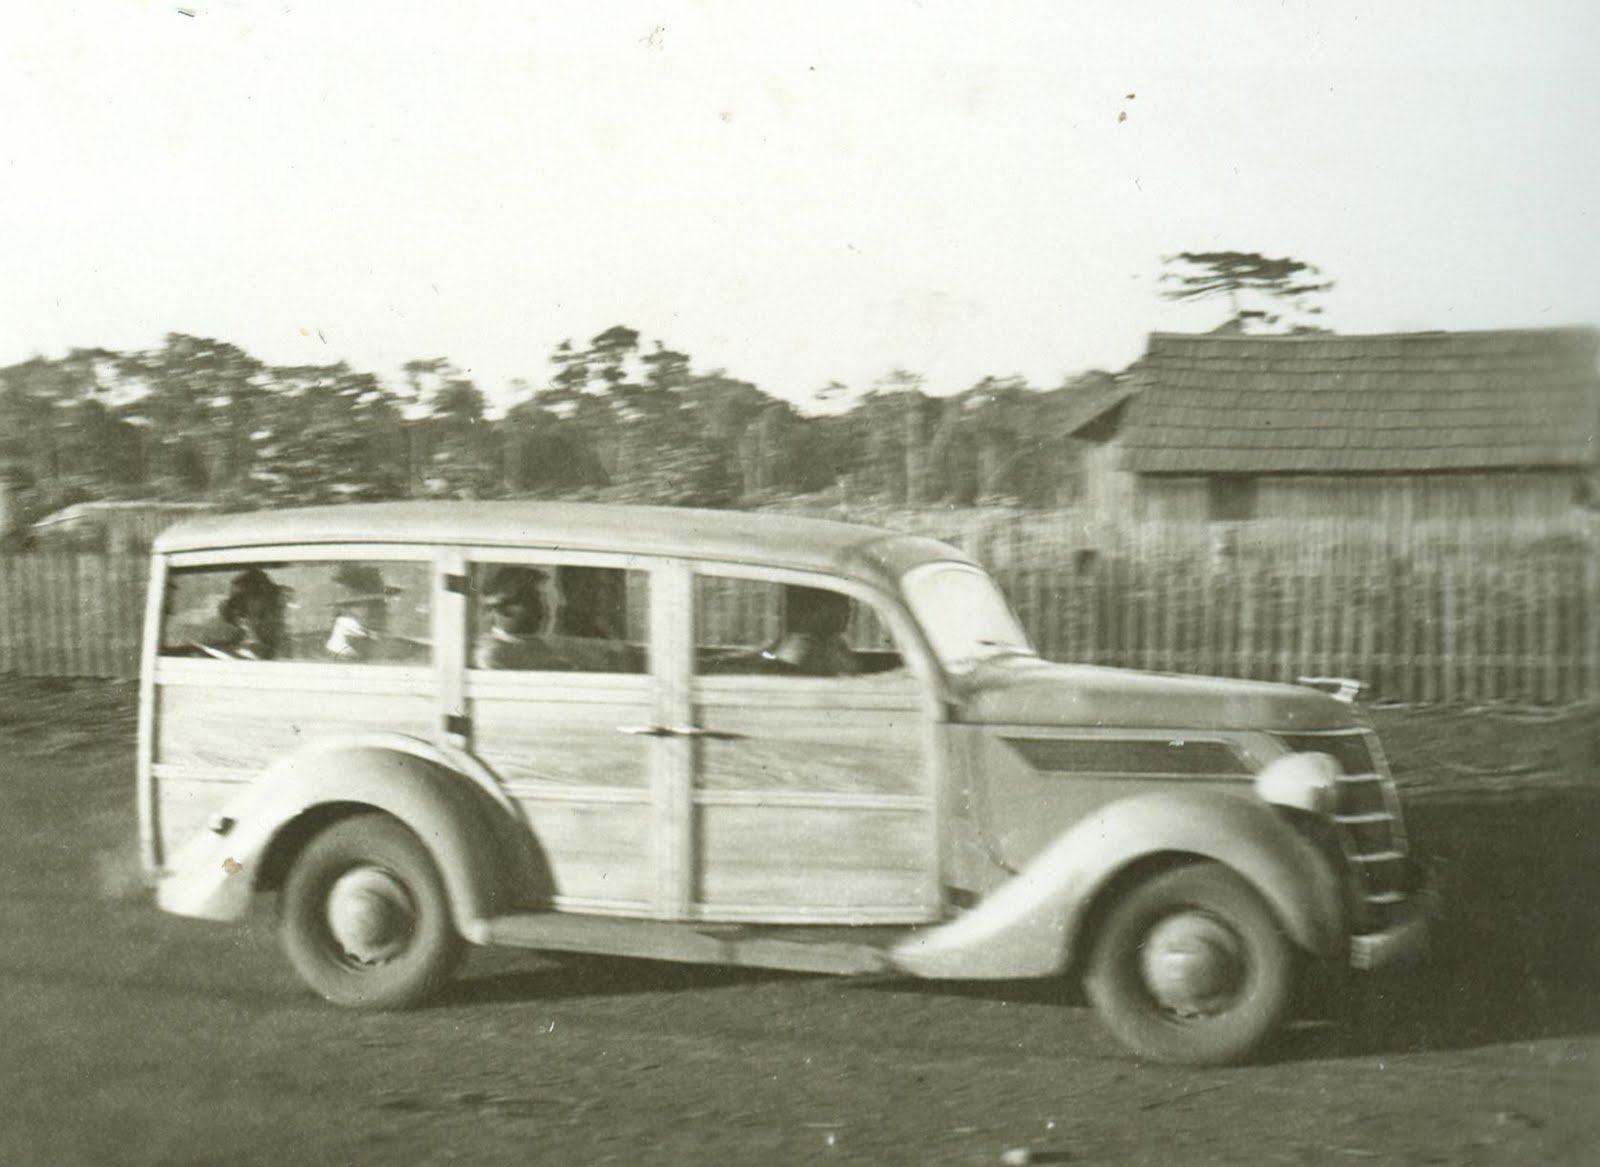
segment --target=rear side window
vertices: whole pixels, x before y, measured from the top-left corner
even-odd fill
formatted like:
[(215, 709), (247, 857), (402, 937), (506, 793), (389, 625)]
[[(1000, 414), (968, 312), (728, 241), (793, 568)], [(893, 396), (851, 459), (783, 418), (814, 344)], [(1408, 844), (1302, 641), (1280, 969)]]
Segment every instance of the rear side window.
[(471, 575), (471, 663), (474, 668), (497, 671), (647, 673), (648, 578), (645, 572), (605, 567), (522, 562), (490, 563), (473, 564)]
[(163, 655), (225, 660), (288, 661), (375, 665), (426, 664), (432, 659), (430, 565), (420, 562), (346, 560), (321, 562), (260, 562), (178, 569), (169, 573), (160, 648)]

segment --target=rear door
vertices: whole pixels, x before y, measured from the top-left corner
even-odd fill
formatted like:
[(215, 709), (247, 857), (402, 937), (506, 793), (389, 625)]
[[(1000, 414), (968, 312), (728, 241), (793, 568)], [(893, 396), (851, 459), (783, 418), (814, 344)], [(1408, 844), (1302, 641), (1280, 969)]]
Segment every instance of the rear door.
[(464, 681), (459, 698), (463, 742), (496, 773), (525, 816), (553, 878), (554, 908), (592, 914), (669, 917), (681, 915), (676, 891), (678, 859), (662, 836), (664, 767), (669, 763), (661, 738), (650, 731), (664, 717), (650, 634), (654, 583), (651, 568), (623, 555), (481, 548), (466, 551), (458, 577), (467, 600)]

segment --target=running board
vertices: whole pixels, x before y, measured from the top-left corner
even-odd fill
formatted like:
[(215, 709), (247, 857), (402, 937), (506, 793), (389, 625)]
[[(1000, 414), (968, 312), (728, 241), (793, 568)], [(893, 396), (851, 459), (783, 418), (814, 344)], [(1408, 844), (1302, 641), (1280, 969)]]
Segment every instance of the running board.
[(579, 952), (697, 964), (709, 964), (839, 975), (871, 975), (897, 972), (888, 947), (908, 936), (909, 928), (862, 926), (821, 927), (801, 926), (752, 926), (668, 922), (544, 912), (502, 916), (483, 922), (484, 943), (526, 949)]

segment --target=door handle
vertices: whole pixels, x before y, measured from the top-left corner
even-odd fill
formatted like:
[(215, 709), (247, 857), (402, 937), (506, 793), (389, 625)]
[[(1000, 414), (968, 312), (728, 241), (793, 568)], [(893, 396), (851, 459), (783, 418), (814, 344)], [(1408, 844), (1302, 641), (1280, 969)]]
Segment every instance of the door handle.
[(646, 726), (617, 726), (619, 732), (631, 735), (658, 737), (683, 737), (725, 741), (740, 740), (748, 736), (737, 732), (714, 730), (691, 726), (685, 727), (674, 727), (654, 725)]
[(694, 738), (723, 741), (743, 740), (747, 735), (735, 732), (714, 730), (698, 727), (682, 727), (669, 730), (672, 735)]

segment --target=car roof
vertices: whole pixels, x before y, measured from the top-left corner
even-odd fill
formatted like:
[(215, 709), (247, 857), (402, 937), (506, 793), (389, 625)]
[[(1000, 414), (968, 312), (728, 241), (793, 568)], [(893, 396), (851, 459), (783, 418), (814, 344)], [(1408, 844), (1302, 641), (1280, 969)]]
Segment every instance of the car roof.
[(833, 573), (897, 576), (913, 565), (938, 560), (972, 563), (960, 550), (935, 540), (893, 533), (881, 528), (785, 514), (570, 502), (522, 501), (435, 501), (431, 500), (310, 507), (214, 515), (183, 521), (168, 528), (155, 539), (155, 553), (327, 543), (407, 543), (546, 548), (700, 558)]

